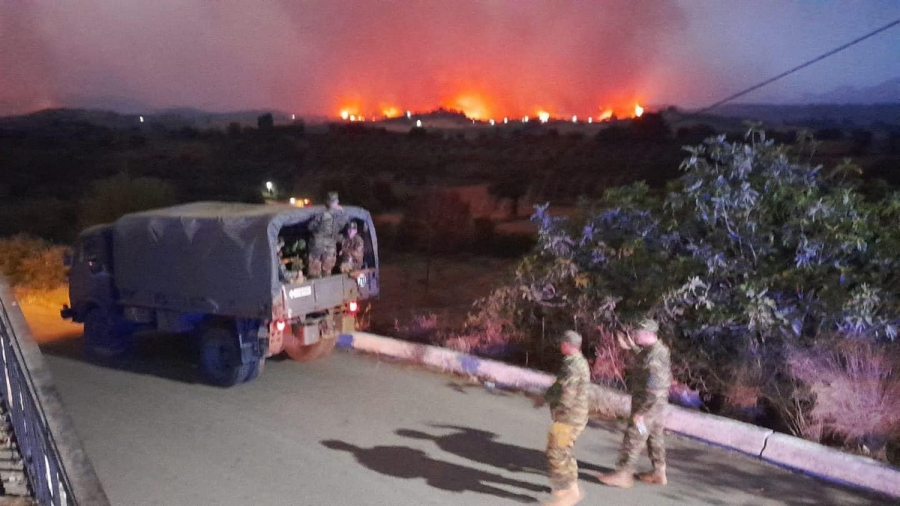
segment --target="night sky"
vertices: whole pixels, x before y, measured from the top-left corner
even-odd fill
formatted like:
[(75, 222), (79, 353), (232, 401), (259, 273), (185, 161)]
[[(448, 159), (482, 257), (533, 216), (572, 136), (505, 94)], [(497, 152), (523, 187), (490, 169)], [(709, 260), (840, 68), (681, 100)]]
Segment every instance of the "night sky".
[[(634, 103), (701, 107), (782, 71), (900, 17), (900, 1), (732, 1), (668, 0), (573, 2), (519, 0), (498, 1), (272, 0), (98, 0), (58, 1), (2, 0), (0, 4), (0, 115), (22, 113), (49, 107), (93, 107), (135, 112), (172, 107), (192, 107), (216, 111), (269, 108), (306, 115), (337, 115), (342, 108), (365, 116), (446, 106), (481, 118), (514, 117), (546, 110), (559, 115), (600, 115), (605, 109), (628, 110)], [(748, 102), (799, 102), (845, 86), (866, 88), (900, 77), (900, 26), (742, 99)]]

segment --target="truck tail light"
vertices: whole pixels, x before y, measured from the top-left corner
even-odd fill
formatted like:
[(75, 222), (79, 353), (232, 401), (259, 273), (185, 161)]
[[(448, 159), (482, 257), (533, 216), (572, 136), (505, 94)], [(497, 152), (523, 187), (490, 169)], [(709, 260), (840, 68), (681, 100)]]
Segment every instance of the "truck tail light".
[(358, 312), (359, 306), (357, 301), (350, 301), (348, 305), (348, 311), (352, 314), (354, 314)]

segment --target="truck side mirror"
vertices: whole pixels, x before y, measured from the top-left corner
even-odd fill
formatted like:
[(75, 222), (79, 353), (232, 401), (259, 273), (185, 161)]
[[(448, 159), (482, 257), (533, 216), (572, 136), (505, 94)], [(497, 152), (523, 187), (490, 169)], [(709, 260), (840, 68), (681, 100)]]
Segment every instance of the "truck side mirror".
[(100, 274), (103, 270), (103, 265), (95, 258), (91, 258), (88, 263), (90, 270), (91, 274)]

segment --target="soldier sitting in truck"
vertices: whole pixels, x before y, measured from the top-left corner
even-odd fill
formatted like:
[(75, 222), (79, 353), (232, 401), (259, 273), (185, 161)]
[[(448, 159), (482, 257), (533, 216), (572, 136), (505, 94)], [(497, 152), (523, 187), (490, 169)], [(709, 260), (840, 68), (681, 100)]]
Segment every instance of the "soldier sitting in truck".
[(346, 234), (341, 243), (340, 260), (340, 273), (346, 273), (363, 268), (365, 249), (365, 244), (363, 239), (357, 232), (357, 226), (356, 222), (352, 221), (347, 226)]
[(304, 262), (303, 261), (303, 254), (306, 247), (306, 242), (302, 239), (289, 239), (287, 240), (283, 237), (279, 237), (277, 251), (279, 263), (279, 274), (282, 281), (292, 283), (301, 282), (305, 279), (303, 273)]

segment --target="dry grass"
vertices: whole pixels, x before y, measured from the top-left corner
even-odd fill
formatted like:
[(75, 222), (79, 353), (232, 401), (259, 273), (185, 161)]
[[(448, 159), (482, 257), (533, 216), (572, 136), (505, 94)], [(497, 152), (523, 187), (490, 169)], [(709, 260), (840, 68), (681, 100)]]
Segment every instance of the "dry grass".
[(586, 336), (587, 340), (594, 343), (595, 359), (591, 372), (594, 379), (608, 385), (621, 387), (625, 385), (627, 369), (626, 354), (619, 346), (613, 333), (602, 327), (598, 327), (594, 335)]
[(39, 291), (43, 290), (50, 291), (58, 289), (67, 283), (66, 270), (63, 264), (63, 259), (66, 248), (54, 245), (41, 239), (23, 235), (17, 235), (9, 238), (0, 239), (0, 274), (5, 275), (14, 287)]
[(59, 309), (63, 305), (69, 303), (68, 284), (51, 289), (37, 289), (25, 287), (16, 288), (15, 291), (16, 298), (23, 304), (29, 304)]
[(862, 342), (845, 341), (832, 344), (817, 351), (794, 351), (789, 360), (789, 367), (793, 377), (808, 387), (814, 396), (815, 402), (806, 414), (807, 422), (805, 437), (812, 439), (820, 439), (824, 436), (832, 437), (864, 450), (873, 446), (872, 451), (883, 450), (882, 445), (900, 430), (900, 348), (896, 344), (878, 345)]
[(446, 257), (433, 259), (429, 274), (426, 257), (414, 254), (393, 254), (384, 258), (380, 268), (381, 294), (377, 300), (372, 301), (371, 325), (374, 332), (392, 333), (397, 325), (403, 326), (417, 317), (423, 315), (435, 315), (440, 330), (458, 330), (466, 323), (474, 302), (490, 294), (492, 289), (501, 284), (508, 272), (514, 268), (518, 261), (478, 257)]

